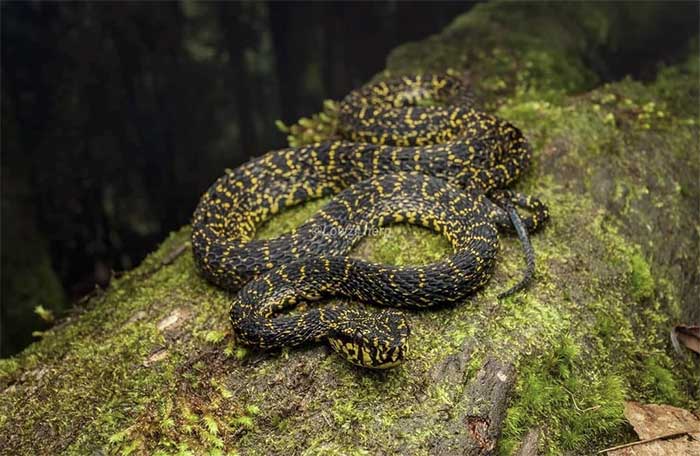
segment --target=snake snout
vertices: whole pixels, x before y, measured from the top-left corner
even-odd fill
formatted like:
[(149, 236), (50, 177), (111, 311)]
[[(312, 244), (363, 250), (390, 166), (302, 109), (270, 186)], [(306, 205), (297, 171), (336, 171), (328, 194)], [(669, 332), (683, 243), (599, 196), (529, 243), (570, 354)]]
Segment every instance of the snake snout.
[(401, 312), (391, 309), (383, 310), (377, 313), (356, 309), (348, 309), (343, 313), (342, 318), (336, 321), (328, 338), (330, 346), (351, 363), (367, 368), (384, 369), (398, 366), (405, 358), (408, 352), (408, 338), (411, 333), (405, 317)]

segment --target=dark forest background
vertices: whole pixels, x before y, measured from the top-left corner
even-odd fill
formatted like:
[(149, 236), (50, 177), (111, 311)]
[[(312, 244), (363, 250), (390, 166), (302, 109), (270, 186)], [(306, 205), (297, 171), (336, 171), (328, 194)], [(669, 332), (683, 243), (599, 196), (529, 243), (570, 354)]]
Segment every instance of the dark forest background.
[(274, 127), (276, 118), (289, 123), (320, 110), (323, 99), (338, 99), (382, 69), (387, 53), (398, 44), (426, 37), (447, 25), (453, 17), (468, 10), (474, 3), (427, 3), (402, 1), (362, 3), (243, 2), (203, 3), (186, 0), (178, 2), (2, 2), (2, 315), (0, 356), (10, 355), (32, 342), (32, 333), (46, 325), (33, 310), (38, 306), (60, 315), (81, 297), (108, 284), (114, 272), (133, 268), (171, 231), (187, 223), (202, 191), (228, 167), (233, 167), (253, 156), (285, 145), (285, 136)]

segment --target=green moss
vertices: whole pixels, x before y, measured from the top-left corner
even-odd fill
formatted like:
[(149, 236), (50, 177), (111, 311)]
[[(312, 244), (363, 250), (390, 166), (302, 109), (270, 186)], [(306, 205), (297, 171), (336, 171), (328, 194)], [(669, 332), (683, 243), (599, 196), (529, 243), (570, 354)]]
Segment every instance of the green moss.
[(332, 100), (325, 100), (323, 106), (323, 111), (313, 115), (309, 118), (302, 117), (298, 122), (290, 126), (285, 125), (282, 121), (277, 120), (276, 125), (279, 130), (287, 134), (287, 140), (290, 147), (296, 147), (325, 140), (336, 135), (339, 123), (338, 116), (338, 106), (336, 102)]
[(654, 289), (654, 281), (648, 264), (645, 259), (639, 253), (631, 255), (630, 260), (632, 294), (635, 299), (646, 299), (652, 296)]
[(300, 225), (329, 201), (329, 198), (322, 198), (285, 210), (283, 214), (269, 221), (261, 226), (256, 233), (257, 239), (270, 239), (290, 231)]
[(580, 348), (575, 340), (565, 337), (556, 344), (551, 352), (522, 364), (516, 388), (515, 405), (508, 410), (500, 450), (501, 454), (512, 454), (524, 433), (536, 427), (541, 428), (546, 454), (560, 454), (564, 451), (575, 450), (580, 453), (586, 453), (585, 447), (591, 450), (596, 448), (595, 443), (612, 431), (616, 430), (623, 422), (623, 401), (626, 392), (622, 378), (610, 374), (599, 377), (592, 373), (579, 353)]
[(234, 425), (235, 425), (248, 429), (253, 429), (254, 427), (254, 422), (252, 418), (244, 415), (233, 420)]
[(223, 331), (212, 330), (207, 332), (206, 333), (204, 339), (208, 342), (213, 344), (217, 344), (223, 340), (227, 334)]
[[(574, 29), (561, 20), (561, 10), (542, 5), (514, 5), (509, 2), (496, 1), (475, 6), (469, 14), (457, 17), (442, 35), (433, 37), (422, 43), (409, 43), (394, 50), (388, 58), (386, 75), (399, 73), (437, 70), (453, 68), (458, 72), (468, 69), (474, 90), (480, 97), (489, 103), (517, 94), (528, 94), (534, 98), (550, 97), (559, 98), (564, 93), (584, 90), (593, 86), (598, 80), (582, 59), (581, 47), (600, 45), (600, 36), (606, 34), (610, 25), (602, 8), (582, 5), (569, 5), (564, 8), (566, 18), (587, 26)], [(503, 33), (503, 23), (508, 23), (508, 33)]]
[(386, 227), (361, 242), (352, 255), (365, 258), (374, 262), (397, 265), (425, 264), (436, 261), (453, 251), (449, 242), (443, 237), (424, 228), (402, 224)]
[(640, 394), (647, 398), (648, 402), (678, 405), (684, 405), (683, 394), (680, 389), (674, 373), (670, 368), (672, 363), (666, 354), (656, 353), (646, 357), (642, 367), (639, 371), (639, 388)]
[(244, 347), (238, 347), (235, 352), (235, 357), (239, 360), (243, 360), (248, 354), (248, 350)]
[(700, 88), (696, 80), (700, 74), (700, 40), (696, 36), (688, 44), (685, 53), (686, 59), (679, 64), (661, 68), (655, 82), (655, 92), (667, 102), (670, 111), (678, 115), (682, 115), (694, 125), (698, 120), (698, 107), (696, 102), (700, 97)]
[(260, 414), (260, 407), (259, 407), (256, 405), (249, 405), (246, 407), (246, 411), (249, 415), (254, 416)]
[(8, 378), (15, 372), (19, 369), (20, 365), (18, 359), (14, 358), (2, 358), (0, 361), (0, 380)]

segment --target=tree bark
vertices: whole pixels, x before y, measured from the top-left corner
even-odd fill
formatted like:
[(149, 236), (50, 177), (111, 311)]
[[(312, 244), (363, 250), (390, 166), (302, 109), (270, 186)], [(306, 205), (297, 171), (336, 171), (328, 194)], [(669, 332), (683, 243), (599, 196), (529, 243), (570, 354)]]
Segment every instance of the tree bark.
[(258, 149), (256, 129), (253, 119), (257, 110), (252, 96), (257, 88), (249, 76), (248, 67), (245, 58), (245, 50), (253, 45), (256, 36), (247, 22), (243, 14), (247, 5), (236, 2), (225, 2), (218, 5), (219, 11), (220, 25), (231, 65), (232, 85), (236, 91), (236, 104), (238, 116), (240, 147), (247, 155), (257, 154)]

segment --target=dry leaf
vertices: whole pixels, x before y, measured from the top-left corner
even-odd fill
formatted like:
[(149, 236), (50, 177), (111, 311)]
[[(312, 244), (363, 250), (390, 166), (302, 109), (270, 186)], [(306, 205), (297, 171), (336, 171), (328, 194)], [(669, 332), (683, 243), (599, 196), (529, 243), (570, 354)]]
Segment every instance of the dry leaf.
[(680, 353), (680, 346), (681, 344), (690, 350), (700, 354), (700, 326), (675, 325), (671, 333), (672, 342), (676, 350)]
[(696, 433), (700, 433), (700, 419), (687, 410), (666, 405), (659, 405), (651, 404), (647, 405), (632, 401), (628, 401), (625, 405), (624, 415), (642, 440), (648, 439), (681, 432)]
[(700, 442), (688, 435), (682, 435), (672, 439), (660, 439), (612, 451), (606, 454), (612, 456), (700, 456)]
[(666, 405), (647, 405), (631, 401), (625, 404), (624, 414), (640, 438), (640, 441), (622, 445), (601, 451), (613, 456), (675, 456), (679, 455), (700, 456), (700, 421), (697, 416), (686, 410)]
[(164, 359), (169, 356), (169, 352), (165, 349), (159, 349), (148, 357), (143, 363), (143, 367), (149, 367), (154, 364)]
[(189, 313), (186, 309), (182, 308), (176, 308), (166, 317), (161, 320), (157, 323), (157, 329), (163, 332), (171, 332), (181, 325), (189, 317)]

